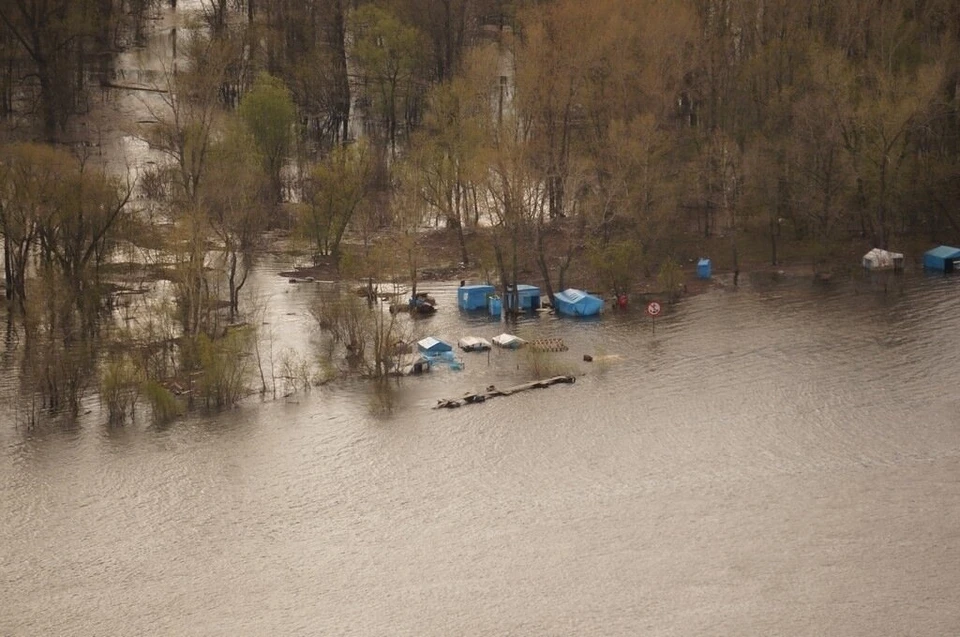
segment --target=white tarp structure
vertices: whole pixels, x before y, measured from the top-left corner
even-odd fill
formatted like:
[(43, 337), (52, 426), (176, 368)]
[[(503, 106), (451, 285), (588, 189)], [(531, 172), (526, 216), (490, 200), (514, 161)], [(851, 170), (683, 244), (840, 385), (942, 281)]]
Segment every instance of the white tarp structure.
[(904, 257), (903, 253), (897, 253), (877, 248), (874, 248), (863, 256), (862, 263), (864, 268), (870, 270), (899, 269), (902, 265)]
[(505, 348), (515, 349), (526, 344), (526, 341), (516, 336), (505, 333), (494, 336), (492, 340), (494, 344), (500, 347)]
[(480, 337), (466, 336), (459, 339), (458, 343), (459, 347), (465, 351), (482, 351), (491, 349), (491, 344), (487, 339)]

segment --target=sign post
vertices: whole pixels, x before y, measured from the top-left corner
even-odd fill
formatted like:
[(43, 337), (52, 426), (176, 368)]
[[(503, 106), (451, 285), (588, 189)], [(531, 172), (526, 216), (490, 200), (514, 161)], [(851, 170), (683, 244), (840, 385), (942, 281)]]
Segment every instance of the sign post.
[(655, 320), (658, 315), (662, 313), (662, 308), (659, 302), (655, 301), (652, 301), (646, 305), (646, 313), (650, 316), (652, 321), (653, 332), (655, 335)]

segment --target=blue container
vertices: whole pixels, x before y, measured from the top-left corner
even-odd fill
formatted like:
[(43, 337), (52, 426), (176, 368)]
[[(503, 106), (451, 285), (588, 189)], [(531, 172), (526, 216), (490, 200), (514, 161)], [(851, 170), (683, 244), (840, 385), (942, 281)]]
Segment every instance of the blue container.
[(487, 297), (495, 293), (495, 288), (491, 285), (465, 285), (458, 288), (458, 306), (464, 310), (470, 310), (483, 309), (487, 307)]
[(488, 309), (489, 313), (493, 316), (500, 317), (502, 312), (502, 302), (499, 296), (490, 296), (488, 299)]
[(706, 258), (702, 258), (698, 261), (697, 268), (697, 274), (698, 278), (703, 279), (709, 279), (711, 276), (711, 271), (712, 267), (711, 260)]
[(930, 269), (948, 273), (956, 270), (960, 270), (960, 249), (954, 247), (942, 245), (925, 253), (923, 259), (923, 265), (925, 269)]
[[(520, 311), (532, 311), (540, 308), (540, 290), (537, 286), (522, 284), (518, 284), (516, 290), (517, 299)], [(509, 311), (513, 309), (514, 296), (512, 287), (509, 287), (506, 296), (506, 306)]]

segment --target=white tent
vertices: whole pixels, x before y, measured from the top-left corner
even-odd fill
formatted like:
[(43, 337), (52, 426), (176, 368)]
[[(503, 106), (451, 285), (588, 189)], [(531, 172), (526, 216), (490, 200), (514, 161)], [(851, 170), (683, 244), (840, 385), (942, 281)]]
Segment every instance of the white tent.
[(505, 348), (515, 349), (526, 344), (526, 341), (514, 335), (503, 333), (492, 338), (494, 344), (500, 347)]
[(491, 349), (491, 344), (487, 339), (480, 337), (466, 336), (459, 339), (458, 343), (459, 347), (465, 351), (482, 351)]
[(901, 269), (904, 257), (903, 253), (897, 253), (877, 248), (874, 248), (864, 255), (862, 261), (863, 267), (868, 270)]

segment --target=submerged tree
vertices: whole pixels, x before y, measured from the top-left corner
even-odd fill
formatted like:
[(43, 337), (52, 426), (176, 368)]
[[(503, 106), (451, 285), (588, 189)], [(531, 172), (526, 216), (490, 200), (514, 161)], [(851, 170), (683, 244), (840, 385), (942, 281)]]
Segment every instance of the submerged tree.
[(262, 233), (268, 224), (269, 194), (268, 180), (255, 156), (247, 151), (251, 142), (245, 130), (239, 126), (233, 126), (225, 137), (211, 149), (209, 175), (201, 196), (201, 203), (207, 214), (210, 226), (222, 252), (229, 297), (229, 319), (234, 320), (239, 311), (239, 295), (245, 284), (253, 262), (255, 252), (262, 242)]
[(289, 91), (281, 80), (264, 73), (259, 76), (251, 89), (244, 97), (238, 110), (239, 115), (248, 128), (264, 170), (269, 179), (274, 202), (279, 203), (283, 201), (283, 168), (289, 153), (293, 136), (293, 128), (296, 118), (296, 111)]
[(312, 245), (317, 256), (332, 256), (335, 264), (339, 265), (341, 254), (341, 241), (356, 213), (370, 193), (374, 164), (374, 159), (367, 144), (361, 142), (345, 146), (338, 146), (312, 168), (304, 189), (304, 202), (299, 207), (299, 220), (300, 232)]

